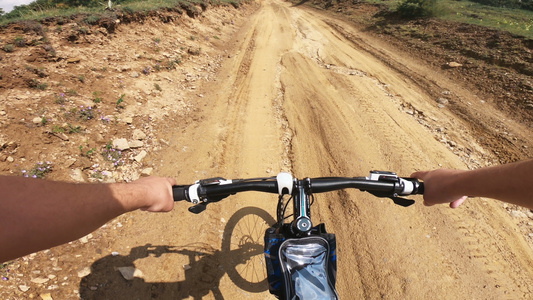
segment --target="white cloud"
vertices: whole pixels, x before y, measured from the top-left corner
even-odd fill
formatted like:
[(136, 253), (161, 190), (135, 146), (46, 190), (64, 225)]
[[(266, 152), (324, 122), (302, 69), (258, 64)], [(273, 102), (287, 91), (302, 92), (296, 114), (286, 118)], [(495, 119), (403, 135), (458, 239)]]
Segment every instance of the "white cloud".
[(11, 11), (14, 7), (15, 6), (23, 5), (24, 4), (28, 4), (34, 1), (35, 0), (3, 0), (1, 1), (0, 2), (0, 8), (2, 8), (6, 13)]

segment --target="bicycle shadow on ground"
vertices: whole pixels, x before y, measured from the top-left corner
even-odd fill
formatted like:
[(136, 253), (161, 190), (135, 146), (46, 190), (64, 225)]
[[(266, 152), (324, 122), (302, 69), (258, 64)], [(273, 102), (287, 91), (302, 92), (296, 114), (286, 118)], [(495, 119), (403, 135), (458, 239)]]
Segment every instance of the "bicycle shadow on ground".
[[(225, 299), (219, 289), (220, 279), (227, 273), (234, 284), (239, 288), (252, 293), (262, 292), (268, 290), (268, 284), (262, 274), (250, 281), (246, 267), (263, 256), (263, 243), (260, 231), (243, 234), (240, 228), (241, 221), (250, 219), (258, 224), (257, 220), (273, 221), (272, 217), (263, 210), (253, 207), (247, 207), (236, 212), (229, 220), (225, 228), (223, 236), (222, 250), (216, 249), (211, 245), (197, 243), (183, 246), (153, 245), (149, 244), (133, 248), (128, 255), (106, 256), (94, 262), (91, 266), (91, 273), (81, 280), (79, 290), (81, 299), (92, 300), (111, 299), (115, 300), (148, 299), (201, 299), (212, 292), (216, 299)], [(152, 257), (158, 258), (163, 255), (183, 255), (188, 257), (188, 265), (165, 266), (165, 268), (179, 268), (181, 272), (180, 280), (176, 282), (148, 282), (140, 277), (134, 277), (130, 280), (125, 279), (118, 268), (135, 267), (135, 261)], [(234, 240), (239, 241), (234, 245)], [(263, 263), (260, 267), (265, 268)]]
[[(224, 299), (218, 288), (220, 280), (225, 273), (219, 265), (224, 256), (221, 251), (215, 250), (211, 251), (199, 250), (198, 247), (191, 246), (175, 247), (163, 245), (154, 246), (150, 245), (134, 247), (128, 255), (106, 256), (93, 263), (91, 267), (91, 273), (82, 279), (80, 283), (80, 298), (85, 300), (92, 299), (96, 300), (105, 299), (127, 300), (134, 299), (187, 299), (191, 297), (195, 299), (200, 299), (212, 292), (216, 299)], [(172, 255), (181, 254), (189, 257), (189, 264), (184, 269), (182, 265), (170, 266), (170, 267), (183, 269), (185, 279), (175, 282), (146, 282), (143, 278), (137, 277), (127, 281), (118, 268), (129, 267), (135, 267), (135, 261), (150, 257), (159, 257), (163, 255)]]

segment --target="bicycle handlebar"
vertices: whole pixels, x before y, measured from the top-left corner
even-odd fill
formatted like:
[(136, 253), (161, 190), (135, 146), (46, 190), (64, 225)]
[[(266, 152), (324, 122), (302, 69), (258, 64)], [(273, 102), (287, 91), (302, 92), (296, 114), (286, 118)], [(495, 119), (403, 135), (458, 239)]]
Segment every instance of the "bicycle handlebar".
[(178, 201), (184, 200), (188, 200), (187, 190), (185, 189), (189, 186), (183, 185), (175, 185), (177, 186), (172, 186), (173, 197), (175, 202)]
[[(175, 201), (186, 200), (195, 204), (202, 202), (216, 202), (230, 195), (246, 191), (255, 191), (280, 194), (291, 194), (294, 187), (299, 180), (293, 179), (291, 175), (286, 173), (281, 173), (277, 177), (253, 179), (235, 180), (228, 180), (221, 178), (214, 178), (197, 181), (194, 185), (181, 185), (173, 186), (173, 196)], [(308, 183), (309, 192), (314, 193), (322, 193), (349, 188), (353, 188), (369, 192), (380, 197), (389, 197), (394, 198), (400, 196), (418, 194), (423, 194), (424, 190), (424, 184), (413, 178), (400, 178), (395, 173), (378, 171), (372, 171), (369, 177), (356, 177), (352, 178), (344, 177), (314, 178), (313, 179), (307, 178), (302, 180)], [(285, 175), (285, 182), (280, 182), (280, 175)], [(286, 182), (289, 175), (292, 182)]]

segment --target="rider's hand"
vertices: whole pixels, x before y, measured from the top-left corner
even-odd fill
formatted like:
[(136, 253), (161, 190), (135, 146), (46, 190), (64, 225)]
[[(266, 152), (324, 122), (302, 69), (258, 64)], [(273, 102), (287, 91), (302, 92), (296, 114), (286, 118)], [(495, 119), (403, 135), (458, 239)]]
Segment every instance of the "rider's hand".
[(137, 200), (136, 204), (131, 208), (152, 212), (166, 212), (172, 210), (174, 205), (172, 190), (172, 186), (177, 184), (174, 178), (156, 177), (146, 177), (126, 184), (126, 188), (130, 189), (131, 193), (138, 193), (132, 196)]
[(424, 182), (424, 204), (427, 206), (431, 206), (436, 204), (449, 203), (451, 208), (458, 208), (468, 197), (457, 193), (457, 187), (454, 183), (454, 179), (461, 173), (465, 171), (444, 169), (437, 169), (439, 170), (427, 171), (419, 171), (412, 174), (411, 177), (419, 179)]

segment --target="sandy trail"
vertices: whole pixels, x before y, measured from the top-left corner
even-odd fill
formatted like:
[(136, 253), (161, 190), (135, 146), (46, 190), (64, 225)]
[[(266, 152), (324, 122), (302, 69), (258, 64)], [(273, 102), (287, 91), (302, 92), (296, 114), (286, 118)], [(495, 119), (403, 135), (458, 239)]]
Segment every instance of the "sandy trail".
[[(438, 73), (413, 62), (401, 72), (381, 59), (400, 59), (399, 55), (382, 50), (372, 53), (369, 38), (347, 25), (314, 12), (279, 1), (266, 0), (235, 37), (235, 50), (222, 67), (216, 82), (202, 86), (205, 104), (198, 120), (187, 126), (176, 125), (176, 132), (168, 135), (172, 146), (161, 155), (163, 163), (160, 174), (178, 177), (182, 183), (191, 183), (197, 179), (219, 176), (238, 178), (272, 176), (281, 171), (290, 171), (297, 177), (338, 176), (365, 176), (371, 169), (392, 170), (405, 177), (415, 170), (434, 168), (440, 166), (466, 168), (465, 164), (419, 122), (418, 118), (440, 121), (450, 127), (450, 134), (472, 143), (471, 148), (483, 150), (464, 133), (467, 126), (447, 111), (439, 108), (427, 90), (428, 84), (437, 89), (454, 88), (448, 79), (440, 79)], [(339, 265), (337, 290), (342, 299), (507, 299), (528, 298), (533, 291), (533, 252), (497, 201), (476, 198), (457, 211), (443, 207), (425, 208), (420, 201), (409, 209), (356, 191), (318, 195), (313, 210), (314, 223), (325, 222), (329, 231), (337, 233)], [(228, 227), (240, 228), (231, 218), (240, 208), (253, 206), (275, 215), (275, 196), (248, 193), (233, 197), (225, 202), (212, 204), (200, 216), (186, 212), (188, 204), (180, 202), (172, 213), (163, 215), (137, 214), (137, 225), (129, 227), (125, 235), (134, 237), (144, 252), (150, 249), (141, 240), (171, 247), (175, 252), (164, 250), (159, 257), (139, 255), (134, 264), (144, 271), (144, 279), (127, 286), (107, 289), (107, 296), (134, 295), (138, 297), (232, 299), (243, 297), (250, 299), (271, 298), (265, 285), (260, 246), (264, 224), (251, 208), (246, 217), (257, 224), (245, 238), (238, 238), (239, 228), (230, 237)], [(402, 108), (407, 103), (424, 114), (407, 114)], [(119, 248), (132, 243), (130, 239), (116, 241), (112, 248)], [(458, 87), (456, 91), (465, 97), (476, 98)], [(222, 248), (223, 239), (231, 241), (230, 250)], [(422, 83), (412, 78), (427, 78)], [(234, 267), (241, 277), (235, 276)]]

